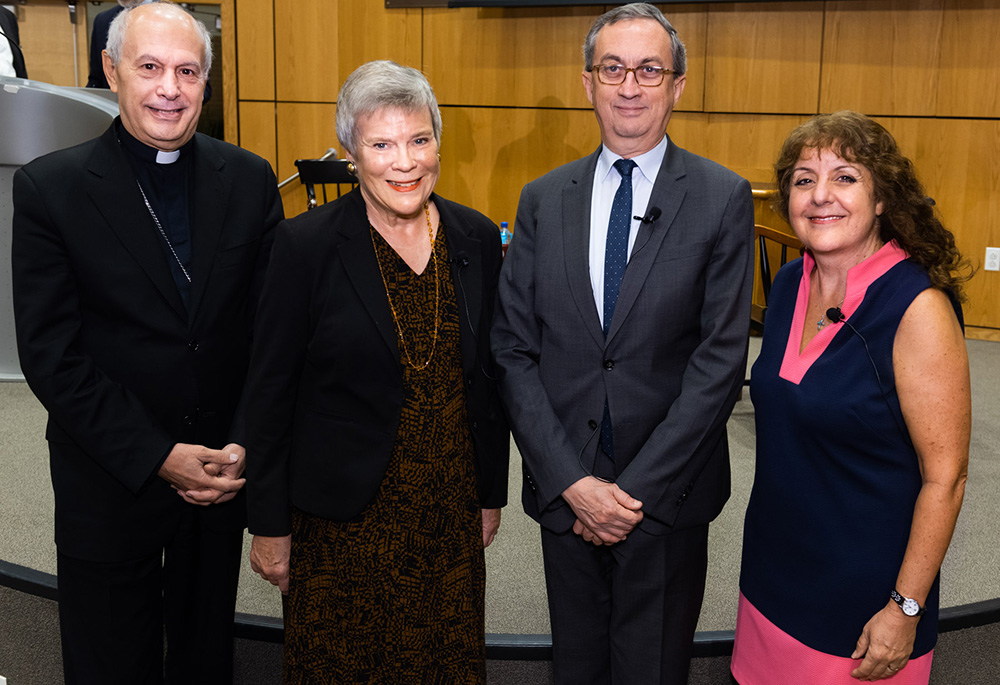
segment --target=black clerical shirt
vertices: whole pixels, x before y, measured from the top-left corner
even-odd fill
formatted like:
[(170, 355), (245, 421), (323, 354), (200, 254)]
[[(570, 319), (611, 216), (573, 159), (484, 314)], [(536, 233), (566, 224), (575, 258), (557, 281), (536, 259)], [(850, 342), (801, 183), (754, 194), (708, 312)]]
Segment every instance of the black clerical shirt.
[[(191, 274), (192, 249), (190, 213), (190, 185), (193, 165), (194, 147), (193, 139), (180, 148), (179, 154), (173, 162), (165, 160), (176, 156), (169, 153), (163, 153), (141, 142), (128, 133), (119, 118), (116, 122), (118, 137), (140, 185), (167, 238), (162, 237), (151, 216), (149, 229), (154, 231), (170, 267), (171, 272), (186, 308), (189, 303), (191, 285), (184, 273)], [(124, 188), (122, 192), (133, 192)], [(134, 193), (140, 192), (136, 186)]]

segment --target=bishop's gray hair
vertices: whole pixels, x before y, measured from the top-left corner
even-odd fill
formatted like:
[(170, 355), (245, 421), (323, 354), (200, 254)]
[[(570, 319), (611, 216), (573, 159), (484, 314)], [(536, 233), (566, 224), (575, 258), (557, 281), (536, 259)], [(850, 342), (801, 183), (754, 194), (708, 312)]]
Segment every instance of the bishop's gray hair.
[(121, 58), (126, 34), (131, 21), (133, 11), (144, 4), (162, 4), (174, 7), (191, 17), (199, 37), (203, 41), (204, 49), (202, 64), (203, 68), (202, 76), (206, 82), (212, 65), (213, 55), (211, 36), (207, 28), (185, 10), (169, 0), (144, 0), (127, 7), (115, 17), (109, 28), (108, 37), (105, 49), (113, 65), (117, 66)]

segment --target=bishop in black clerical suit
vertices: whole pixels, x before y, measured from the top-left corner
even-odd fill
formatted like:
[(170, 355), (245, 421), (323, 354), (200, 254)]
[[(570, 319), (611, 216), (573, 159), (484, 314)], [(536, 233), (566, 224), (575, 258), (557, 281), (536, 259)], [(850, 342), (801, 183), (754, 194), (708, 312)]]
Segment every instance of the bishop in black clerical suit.
[[(270, 164), (244, 150), (194, 133), (212, 54), (207, 32), (179, 7), (155, 2), (120, 13), (124, 36), (106, 47), (104, 61), (111, 88), (119, 94), (121, 117), (99, 138), (36, 160), (17, 172), (14, 180), (13, 277), (18, 350), (25, 378), (50, 415), (46, 432), (55, 497), (61, 632), (66, 683), (162, 683), (218, 683), (232, 681), (232, 629), (245, 514), (241, 489), (244, 460), (241, 396), (253, 330), (253, 315), (275, 228), (283, 212)], [(164, 667), (163, 628), (168, 642)]]

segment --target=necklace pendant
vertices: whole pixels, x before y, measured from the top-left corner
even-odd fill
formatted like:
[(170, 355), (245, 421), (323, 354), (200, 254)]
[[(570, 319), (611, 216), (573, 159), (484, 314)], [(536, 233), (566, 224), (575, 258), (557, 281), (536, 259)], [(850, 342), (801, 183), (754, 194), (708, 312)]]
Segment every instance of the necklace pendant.
[(827, 322), (825, 316), (824, 317), (817, 321), (816, 326), (817, 324), (817, 331), (821, 331), (823, 329)]

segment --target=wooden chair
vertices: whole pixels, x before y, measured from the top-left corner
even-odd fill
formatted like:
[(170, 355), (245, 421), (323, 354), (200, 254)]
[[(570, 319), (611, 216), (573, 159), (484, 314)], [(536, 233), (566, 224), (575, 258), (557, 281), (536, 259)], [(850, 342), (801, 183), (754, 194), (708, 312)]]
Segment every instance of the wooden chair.
[[(756, 262), (763, 294), (763, 303), (752, 303), (751, 314), (751, 330), (755, 332), (762, 332), (766, 317), (767, 305), (774, 273), (778, 270), (773, 268), (771, 260), (774, 253), (774, 248), (780, 245), (780, 261), (778, 269), (789, 261), (788, 248), (793, 248), (797, 252), (792, 258), (801, 256), (803, 248), (801, 241), (795, 236), (757, 223), (755, 227), (755, 236), (757, 244)], [(777, 245), (769, 245), (769, 241)]]
[(337, 198), (341, 196), (341, 185), (349, 185), (352, 189), (356, 186), (358, 181), (357, 177), (348, 171), (348, 161), (344, 159), (300, 159), (295, 161), (301, 183), (306, 187), (307, 197), (307, 211), (318, 207), (315, 186), (322, 186), (323, 203), (327, 202), (327, 195), (326, 184), (332, 184), (336, 185)]
[[(763, 299), (763, 303), (753, 302), (751, 308), (750, 333), (760, 335), (763, 331), (767, 309), (767, 301), (769, 297), (773, 276), (777, 269), (773, 269), (771, 260), (777, 250), (780, 255), (780, 262), (778, 268), (785, 265), (789, 260), (788, 248), (796, 249), (796, 254), (791, 257), (796, 258), (802, 254), (803, 246), (800, 240), (796, 236), (759, 224), (755, 224), (755, 236), (757, 245), (756, 264), (756, 271), (759, 275)], [(749, 386), (750, 381), (747, 377), (742, 385)], [(754, 293), (756, 298), (757, 289), (755, 281)]]

